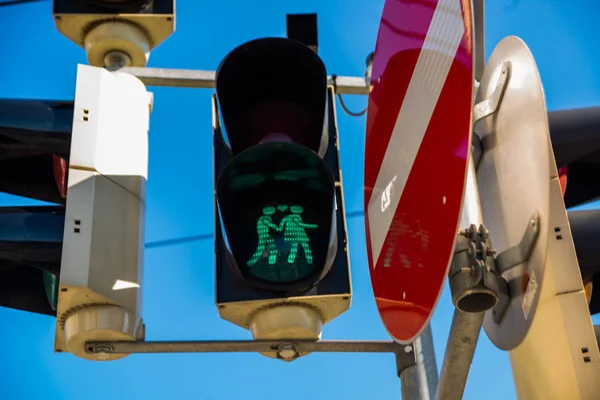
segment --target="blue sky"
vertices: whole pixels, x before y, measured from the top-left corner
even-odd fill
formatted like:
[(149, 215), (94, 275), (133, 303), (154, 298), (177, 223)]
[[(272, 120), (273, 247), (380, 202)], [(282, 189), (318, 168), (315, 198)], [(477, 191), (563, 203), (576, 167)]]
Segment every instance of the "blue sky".
[[(70, 355), (53, 353), (54, 323), (52, 318), (0, 308), (0, 343), (4, 343), (0, 365), (0, 398), (10, 400), (65, 399), (192, 399), (196, 400), (265, 399), (400, 399), (400, 392), (392, 355), (348, 354), (313, 354), (288, 364), (256, 354), (182, 354), (136, 355), (110, 363), (87, 362)], [(320, 52), (330, 74), (362, 76), (365, 58), (374, 46), (383, 0), (223, 1), (178, 0), (177, 32), (153, 52), (148, 66), (193, 69), (214, 69), (229, 50), (245, 41), (264, 36), (284, 36), (286, 13), (318, 12)], [(147, 242), (212, 233), (213, 224), (210, 90), (151, 88), (155, 96), (150, 133), (150, 162), (147, 195)], [(600, 42), (596, 41), (598, 5), (590, 0), (489, 0), (486, 11), (486, 52), (488, 56), (504, 35), (519, 35), (529, 46), (537, 62), (544, 85), (548, 109), (556, 109), (600, 105), (600, 76), (594, 70), (600, 61)], [(148, 340), (247, 339), (250, 333), (219, 318), (214, 304), (213, 261), (213, 241), (207, 240), (146, 250), (144, 312)], [(86, 63), (84, 51), (54, 30), (50, 2), (0, 8), (0, 98), (73, 99), (77, 63)], [(324, 327), (323, 339), (388, 339), (375, 308), (368, 272), (363, 219), (359, 217), (347, 220), (354, 294), (351, 309)], [(464, 399), (515, 399), (508, 355), (496, 349), (482, 332)], [(362, 181), (365, 117), (351, 118), (338, 109), (345, 200), (347, 212), (363, 209)], [(447, 287), (432, 320), (438, 369), (442, 361), (453, 309)], [(367, 105), (365, 96), (345, 97), (345, 102), (355, 111)], [(27, 200), (0, 194), (0, 205), (33, 204)]]

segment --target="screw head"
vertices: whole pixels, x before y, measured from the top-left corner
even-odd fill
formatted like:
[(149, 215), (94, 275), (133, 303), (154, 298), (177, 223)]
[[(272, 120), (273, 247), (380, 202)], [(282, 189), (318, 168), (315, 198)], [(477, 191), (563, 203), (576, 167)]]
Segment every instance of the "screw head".
[(103, 351), (101, 352), (95, 353), (96, 358), (103, 361), (108, 359), (110, 356), (110, 354)]
[(110, 51), (105, 54), (104, 61), (105, 67), (110, 70), (114, 70), (131, 65), (131, 59), (128, 54), (120, 51)]
[(294, 345), (292, 344), (283, 344), (279, 346), (278, 353), (277, 352), (278, 357), (284, 361), (291, 361), (298, 357), (299, 355)]

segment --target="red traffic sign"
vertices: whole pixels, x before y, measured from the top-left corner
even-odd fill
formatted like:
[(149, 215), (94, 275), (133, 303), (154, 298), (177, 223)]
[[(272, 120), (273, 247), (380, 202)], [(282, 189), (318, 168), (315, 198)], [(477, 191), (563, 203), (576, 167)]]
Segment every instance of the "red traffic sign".
[(413, 341), (428, 323), (442, 290), (451, 259), (458, 229), (470, 146), (473, 81), (473, 55), (472, 14), (469, 1), (453, 0), (386, 0), (384, 6), (375, 49), (368, 106), (364, 182), (366, 239), (371, 280), (378, 310), (388, 332), (397, 342), (406, 343)]

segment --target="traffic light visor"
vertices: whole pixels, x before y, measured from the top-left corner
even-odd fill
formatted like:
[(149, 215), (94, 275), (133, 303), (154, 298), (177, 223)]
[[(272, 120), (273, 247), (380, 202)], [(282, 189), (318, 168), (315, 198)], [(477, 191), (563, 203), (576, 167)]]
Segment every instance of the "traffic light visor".
[(239, 271), (248, 281), (277, 290), (294, 290), (294, 288), (310, 286), (316, 282), (330, 266), (332, 259), (329, 255), (333, 219), (335, 211), (334, 198), (335, 185), (333, 176), (326, 163), (313, 151), (293, 143), (267, 143), (252, 147), (238, 156), (224, 169), (217, 183), (217, 193), (220, 212), (230, 249)]
[(304, 44), (286, 38), (263, 38), (246, 43), (231, 51), (220, 64), (216, 73), (216, 91), (225, 129), (233, 154), (237, 154), (258, 143), (267, 135), (273, 132), (285, 133), (293, 141), (318, 152), (324, 130), (327, 95), (327, 75), (325, 65), (317, 54)]

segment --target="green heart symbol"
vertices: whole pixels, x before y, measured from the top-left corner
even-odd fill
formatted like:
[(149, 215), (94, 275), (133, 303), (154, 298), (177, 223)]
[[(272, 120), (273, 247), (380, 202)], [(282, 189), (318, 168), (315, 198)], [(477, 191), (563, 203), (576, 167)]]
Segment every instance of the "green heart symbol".
[(285, 212), (288, 208), (288, 206), (286, 205), (281, 205), (277, 206), (277, 209), (282, 212)]

